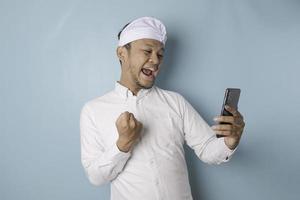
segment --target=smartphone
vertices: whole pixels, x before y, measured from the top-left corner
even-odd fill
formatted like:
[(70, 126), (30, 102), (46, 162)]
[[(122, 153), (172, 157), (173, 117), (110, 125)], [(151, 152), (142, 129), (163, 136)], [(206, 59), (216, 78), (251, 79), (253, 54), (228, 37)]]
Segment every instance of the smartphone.
[[(221, 113), (222, 116), (232, 116), (232, 114), (225, 109), (225, 105), (228, 105), (232, 107), (233, 108), (238, 109), (238, 103), (240, 95), (241, 90), (238, 88), (227, 88), (225, 91), (224, 99), (223, 101)], [(225, 136), (219, 135), (217, 135), (217, 138), (223, 137)], [(227, 123), (219, 123), (222, 124), (229, 124)]]
[(238, 103), (240, 95), (241, 90), (238, 88), (227, 88), (225, 91), (225, 93), (222, 107), (221, 114), (223, 116), (232, 116), (232, 114), (225, 109), (225, 105), (228, 105), (233, 108), (237, 110), (238, 108)]

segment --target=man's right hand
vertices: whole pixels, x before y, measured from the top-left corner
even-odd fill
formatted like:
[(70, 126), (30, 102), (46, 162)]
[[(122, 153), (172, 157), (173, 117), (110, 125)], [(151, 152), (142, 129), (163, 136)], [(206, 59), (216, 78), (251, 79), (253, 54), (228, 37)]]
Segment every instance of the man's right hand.
[(120, 115), (115, 123), (119, 134), (119, 137), (117, 141), (117, 146), (121, 152), (127, 152), (131, 150), (131, 149), (138, 140), (140, 137), (140, 133), (142, 129), (143, 125), (135, 118), (133, 114), (126, 111)]

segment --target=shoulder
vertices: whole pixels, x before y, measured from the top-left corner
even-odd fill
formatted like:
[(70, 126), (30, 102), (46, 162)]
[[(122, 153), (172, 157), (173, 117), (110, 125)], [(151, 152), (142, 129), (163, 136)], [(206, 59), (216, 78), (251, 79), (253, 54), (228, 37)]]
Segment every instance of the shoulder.
[(98, 107), (105, 106), (105, 104), (106, 104), (112, 101), (117, 95), (113, 90), (111, 91), (110, 91), (101, 96), (95, 97), (89, 100), (85, 103), (84, 104), (82, 108), (82, 112), (91, 112), (91, 110), (93, 110)]

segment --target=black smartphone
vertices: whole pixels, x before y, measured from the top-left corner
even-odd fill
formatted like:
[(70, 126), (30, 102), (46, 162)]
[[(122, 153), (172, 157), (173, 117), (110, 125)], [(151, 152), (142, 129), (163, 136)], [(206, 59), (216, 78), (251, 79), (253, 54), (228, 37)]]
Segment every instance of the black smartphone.
[(238, 109), (238, 103), (240, 95), (241, 90), (238, 88), (227, 88), (225, 91), (225, 93), (222, 107), (221, 114), (223, 116), (232, 116), (232, 114), (225, 109), (225, 105), (228, 105), (233, 108)]
[[(238, 109), (238, 103), (241, 91), (239, 88), (227, 88), (225, 91), (224, 99), (223, 101), (221, 113), (222, 116), (232, 116), (232, 114), (225, 109), (225, 105), (228, 105), (232, 107), (233, 108)], [(217, 138), (224, 137), (221, 135), (217, 135)], [(222, 124), (229, 124), (227, 123), (219, 123)]]

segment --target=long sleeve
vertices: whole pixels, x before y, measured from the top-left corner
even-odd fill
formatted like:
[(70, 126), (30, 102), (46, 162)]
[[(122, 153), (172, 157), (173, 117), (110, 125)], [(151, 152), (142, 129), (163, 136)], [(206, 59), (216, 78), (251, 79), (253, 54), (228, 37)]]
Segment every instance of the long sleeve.
[(224, 141), (224, 138), (217, 138), (216, 135), (209, 125), (208, 125), (198, 113), (190, 104), (190, 103), (181, 96), (181, 107), (183, 119), (183, 124), (185, 136), (185, 139), (187, 143), (194, 151), (199, 158), (204, 162), (211, 164), (219, 164), (223, 162), (227, 162), (231, 157), (235, 150), (232, 150), (227, 147)]
[(130, 153), (126, 153), (119, 151), (119, 150), (115, 143), (111, 147), (106, 147), (103, 143), (101, 139), (99, 131), (95, 124), (95, 120), (93, 116), (92, 112), (86, 104), (81, 111), (80, 120), (80, 131), (81, 153), (81, 161), (87, 176), (90, 182), (94, 185), (101, 185), (106, 183), (116, 178), (122, 171), (126, 163), (130, 156)]

